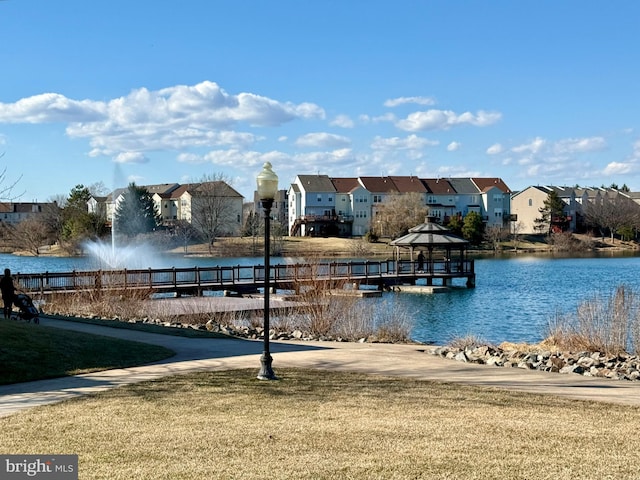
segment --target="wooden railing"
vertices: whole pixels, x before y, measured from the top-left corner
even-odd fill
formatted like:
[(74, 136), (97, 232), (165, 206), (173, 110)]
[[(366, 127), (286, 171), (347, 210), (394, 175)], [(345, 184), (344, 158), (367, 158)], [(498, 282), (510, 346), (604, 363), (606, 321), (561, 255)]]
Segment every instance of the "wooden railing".
[[(232, 266), (198, 267), (186, 268), (52, 272), (24, 274), (18, 273), (13, 276), (19, 289), (28, 293), (70, 292), (82, 290), (144, 288), (155, 291), (177, 291), (181, 289), (214, 290), (231, 290), (256, 289), (264, 285), (265, 265), (238, 265)], [(336, 281), (340, 280), (370, 284), (381, 283), (388, 283), (402, 279), (413, 279), (435, 277), (451, 278), (462, 277), (470, 278), (475, 275), (473, 260), (449, 260), (426, 262), (421, 270), (417, 262), (386, 260), (382, 261), (358, 261), (282, 264), (270, 265), (270, 283), (276, 288), (290, 288), (293, 284), (314, 281)]]

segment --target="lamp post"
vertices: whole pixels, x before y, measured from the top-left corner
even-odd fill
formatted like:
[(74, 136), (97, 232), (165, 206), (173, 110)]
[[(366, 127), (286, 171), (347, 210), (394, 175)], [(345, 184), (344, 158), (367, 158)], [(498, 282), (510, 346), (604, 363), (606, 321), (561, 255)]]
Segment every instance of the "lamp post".
[(277, 378), (274, 373), (272, 367), (272, 358), (270, 354), (269, 335), (270, 337), (270, 307), (269, 302), (270, 298), (270, 220), (271, 210), (278, 187), (278, 176), (273, 172), (271, 162), (266, 162), (257, 177), (257, 192), (264, 211), (265, 220), (264, 227), (264, 263), (265, 267), (264, 284), (264, 331), (263, 335), (264, 339), (264, 346), (261, 358), (261, 368), (257, 378), (261, 380), (274, 380)]

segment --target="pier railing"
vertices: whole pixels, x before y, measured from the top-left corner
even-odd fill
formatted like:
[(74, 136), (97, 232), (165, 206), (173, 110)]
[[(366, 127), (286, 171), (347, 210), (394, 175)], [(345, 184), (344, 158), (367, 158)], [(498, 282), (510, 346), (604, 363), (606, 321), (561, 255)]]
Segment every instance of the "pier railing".
[[(237, 265), (204, 267), (155, 269), (136, 269), (32, 273), (28, 274), (16, 273), (14, 277), (19, 289), (31, 294), (40, 293), (69, 292), (105, 289), (148, 289), (152, 291), (175, 291), (234, 290), (238, 291), (259, 289), (264, 283), (265, 265)], [(278, 264), (270, 266), (270, 284), (276, 288), (292, 288), (297, 284), (315, 281), (340, 281), (382, 285), (395, 284), (405, 281), (414, 282), (420, 278), (465, 278), (470, 279), (475, 277), (473, 260), (448, 260), (427, 262), (420, 268), (417, 262), (388, 260), (378, 261), (360, 261)]]

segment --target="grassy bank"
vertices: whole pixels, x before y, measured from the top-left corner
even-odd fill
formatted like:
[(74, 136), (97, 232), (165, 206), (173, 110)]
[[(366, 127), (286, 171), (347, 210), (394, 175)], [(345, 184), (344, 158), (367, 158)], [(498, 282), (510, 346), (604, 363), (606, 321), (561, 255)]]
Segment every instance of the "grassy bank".
[(446, 478), (557, 479), (636, 478), (640, 467), (640, 457), (632, 453), (640, 447), (640, 415), (637, 408), (566, 400), (550, 397), (395, 378), (344, 373), (281, 369), (279, 382), (257, 382), (254, 370), (202, 373), (168, 378), (129, 386), (0, 419), (1, 451), (27, 453), (58, 452), (79, 454), (80, 479), (263, 479), (363, 479)]
[(72, 375), (102, 370), (140, 365), (167, 358), (173, 355), (172, 351), (163, 347), (64, 330), (10, 320), (0, 320), (0, 384), (6, 384)]

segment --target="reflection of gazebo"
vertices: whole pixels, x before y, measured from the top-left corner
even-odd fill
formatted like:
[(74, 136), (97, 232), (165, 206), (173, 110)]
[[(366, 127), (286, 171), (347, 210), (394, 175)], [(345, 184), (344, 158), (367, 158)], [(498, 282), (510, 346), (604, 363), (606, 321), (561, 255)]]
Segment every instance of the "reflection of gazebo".
[(412, 268), (415, 268), (414, 257), (415, 250), (427, 252), (421, 270), (429, 275), (426, 282), (431, 286), (433, 277), (443, 277), (443, 284), (450, 284), (452, 277), (467, 277), (467, 286), (475, 286), (475, 277), (473, 261), (467, 258), (468, 241), (451, 233), (447, 228), (427, 220), (426, 222), (409, 229), (409, 233), (390, 242), (391, 245), (396, 247), (396, 256), (399, 261), (401, 249), (408, 249)]

